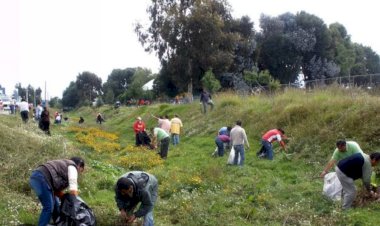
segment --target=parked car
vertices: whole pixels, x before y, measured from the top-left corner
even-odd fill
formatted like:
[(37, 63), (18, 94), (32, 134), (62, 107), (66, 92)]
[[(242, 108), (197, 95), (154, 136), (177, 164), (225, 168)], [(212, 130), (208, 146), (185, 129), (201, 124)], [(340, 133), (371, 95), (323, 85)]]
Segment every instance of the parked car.
[(8, 110), (9, 112), (10, 108), (11, 100), (9, 97), (5, 96), (0, 96), (0, 105), (1, 105), (3, 110)]

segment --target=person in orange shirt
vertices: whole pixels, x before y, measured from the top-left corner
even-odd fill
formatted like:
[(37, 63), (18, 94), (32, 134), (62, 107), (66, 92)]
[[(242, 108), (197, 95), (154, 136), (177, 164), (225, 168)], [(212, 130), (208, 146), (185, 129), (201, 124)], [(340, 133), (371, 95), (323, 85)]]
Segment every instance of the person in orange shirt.
[(265, 133), (262, 137), (261, 142), (262, 146), (260, 150), (257, 154), (258, 157), (262, 158), (266, 158), (270, 160), (273, 160), (273, 152), (272, 143), (276, 141), (279, 142), (280, 145), (285, 152), (286, 150), (285, 142), (282, 140), (288, 138), (283, 134), (285, 134), (284, 130), (280, 129), (272, 129)]

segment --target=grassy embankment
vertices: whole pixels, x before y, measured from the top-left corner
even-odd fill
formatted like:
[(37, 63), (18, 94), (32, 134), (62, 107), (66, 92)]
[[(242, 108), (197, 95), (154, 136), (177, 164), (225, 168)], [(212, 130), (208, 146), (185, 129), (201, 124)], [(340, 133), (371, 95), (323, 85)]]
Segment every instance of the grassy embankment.
[[(0, 198), (0, 225), (36, 224), (40, 210), (35, 197), (31, 192), (27, 181), (32, 169), (37, 165), (47, 160), (78, 155), (83, 156), (87, 162), (86, 170), (80, 181), (81, 196), (95, 212), (99, 225), (114, 225), (118, 214), (114, 201), (113, 186), (119, 176), (131, 169), (140, 169), (148, 171), (156, 175), (159, 181), (159, 199), (155, 208), (155, 220), (157, 225), (377, 225), (380, 207), (377, 202), (342, 213), (339, 204), (328, 201), (321, 194), (323, 182), (317, 178), (332, 152), (337, 138), (355, 139), (366, 153), (380, 149), (380, 102), (378, 97), (369, 95), (359, 90), (342, 90), (336, 87), (325, 90), (307, 92), (299, 90), (290, 90), (274, 96), (241, 97), (230, 94), (221, 94), (215, 98), (215, 110), (205, 116), (200, 113), (200, 107), (197, 101), (189, 105), (154, 105), (137, 109), (124, 107), (116, 110), (109, 107), (97, 109), (83, 108), (67, 114), (69, 121), (60, 126), (52, 125), (52, 137), (45, 136), (34, 123), (22, 124), (19, 116), (0, 115)], [(134, 138), (131, 126), (137, 116), (141, 115), (149, 127), (156, 124), (156, 120), (150, 117), (150, 113), (157, 115), (167, 114), (171, 116), (175, 113), (179, 114), (184, 123), (184, 133), (181, 137), (181, 144), (176, 147), (170, 146), (168, 159), (163, 163), (153, 151), (141, 150), (133, 147)], [(232, 125), (236, 119), (241, 119), (248, 135), (251, 147), (246, 153), (246, 165), (242, 168), (226, 165), (227, 156), (220, 158), (212, 158), (211, 154), (215, 148), (214, 141), (215, 134), (221, 126)], [(258, 160), (255, 155), (258, 149), (261, 134), (267, 130), (276, 127), (282, 127), (290, 138), (288, 142), (288, 155), (276, 152), (274, 161)], [(95, 123), (95, 116), (99, 110), (106, 116), (106, 122), (100, 126)], [(85, 125), (77, 127), (79, 116), (85, 117)]]

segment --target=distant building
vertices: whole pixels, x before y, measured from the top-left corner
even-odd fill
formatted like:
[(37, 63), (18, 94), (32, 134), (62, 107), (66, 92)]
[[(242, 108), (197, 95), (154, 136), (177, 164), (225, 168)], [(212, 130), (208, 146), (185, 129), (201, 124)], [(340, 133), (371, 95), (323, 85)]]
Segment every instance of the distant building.
[(146, 91), (151, 90), (153, 90), (153, 86), (154, 82), (155, 79), (153, 79), (147, 82), (147, 83), (142, 86), (142, 89)]

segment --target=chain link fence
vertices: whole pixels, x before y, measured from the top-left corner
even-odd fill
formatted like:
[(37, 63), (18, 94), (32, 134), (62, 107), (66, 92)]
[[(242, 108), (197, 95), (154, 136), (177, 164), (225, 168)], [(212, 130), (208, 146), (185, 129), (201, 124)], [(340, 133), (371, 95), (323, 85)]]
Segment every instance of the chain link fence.
[(308, 88), (315, 88), (322, 87), (333, 84), (338, 84), (342, 86), (347, 88), (350, 87), (358, 87), (366, 89), (380, 89), (380, 73), (375, 74), (361, 75), (356, 75), (340, 77), (329, 78), (305, 81), (305, 87)]

